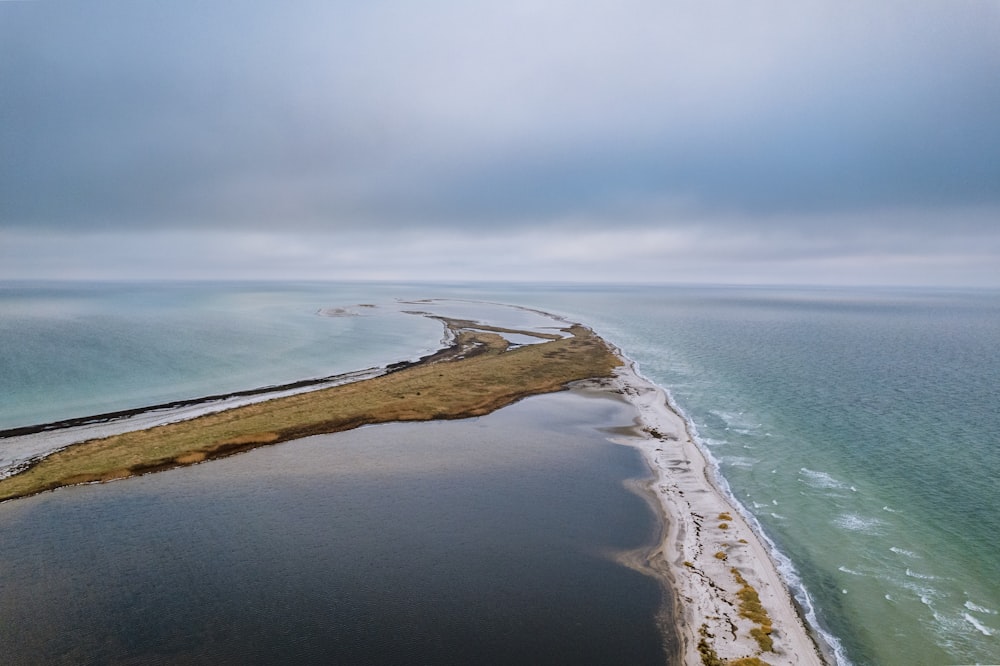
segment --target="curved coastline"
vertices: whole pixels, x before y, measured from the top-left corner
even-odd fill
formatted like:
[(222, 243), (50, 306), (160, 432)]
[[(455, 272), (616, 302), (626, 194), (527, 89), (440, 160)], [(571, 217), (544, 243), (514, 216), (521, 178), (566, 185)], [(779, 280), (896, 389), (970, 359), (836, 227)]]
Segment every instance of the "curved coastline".
[[(668, 392), (640, 374), (635, 362), (592, 330), (565, 322), (565, 338), (490, 326), (484, 323), (450, 319), (421, 312), (444, 322), (446, 333), (442, 349), (418, 360), (369, 370), (382, 377), (443, 363), (458, 363), (480, 356), (509, 359), (518, 346), (509, 344), (498, 333), (524, 334), (549, 340), (536, 346), (550, 349), (525, 358), (556, 360), (544, 366), (549, 373), (563, 361), (567, 345), (582, 340), (602, 348), (604, 353), (589, 357), (584, 371), (560, 375), (558, 381), (544, 381), (478, 406), (410, 415), (390, 411), (382, 415), (366, 415), (323, 427), (326, 433), (384, 421), (465, 418), (498, 409), (527, 395), (560, 390), (586, 378), (597, 379), (603, 388), (622, 395), (634, 408), (637, 422), (631, 433), (615, 436), (612, 441), (639, 449), (656, 477), (649, 487), (663, 518), (664, 534), (649, 563), (674, 592), (676, 626), (671, 628), (680, 634), (684, 663), (725, 664), (823, 664), (831, 648), (812, 635), (788, 583), (774, 562), (774, 545), (760, 531), (753, 518), (727, 491), (707, 455), (698, 444), (695, 428), (672, 402)], [(65, 485), (107, 481), (186, 465), (313, 433), (299, 426), (277, 435), (270, 430), (230, 438), (213, 450), (187, 452), (87, 476), (78, 474), (30, 492), (0, 496), (9, 500)], [(176, 403), (206, 407), (217, 398), (263, 400), (267, 405), (279, 404), (281, 391), (321, 393), (328, 387), (319, 383), (350, 376), (346, 385), (354, 388), (373, 379), (359, 376), (363, 372)], [(82, 426), (106, 417), (127, 418), (129, 414), (112, 414), (75, 420)], [(48, 453), (29, 462), (28, 471), (47, 459)], [(209, 414), (201, 414), (183, 423), (200, 423)], [(47, 432), (60, 424), (45, 424), (37, 432)], [(176, 405), (172, 404), (132, 411), (139, 413)], [(225, 406), (226, 414), (240, 408)]]
[[(616, 442), (639, 449), (656, 477), (649, 488), (659, 504), (667, 530), (653, 557), (661, 558), (677, 598), (676, 616), (682, 638), (684, 663), (723, 664), (734, 663), (782, 665), (805, 664), (822, 665), (835, 658), (831, 647), (813, 633), (769, 551), (770, 544), (751, 525), (740, 505), (720, 488), (708, 459), (698, 444), (689, 423), (670, 400), (667, 391), (639, 373), (634, 361), (617, 349), (625, 364), (615, 372), (614, 385), (637, 411), (636, 426), (631, 434), (614, 438)], [(747, 606), (745, 600), (754, 598), (764, 612)]]
[(791, 596), (792, 602), (817, 646), (824, 660), (837, 666), (850, 666), (850, 662), (839, 639), (821, 626), (813, 599), (802, 581), (800, 574), (791, 560), (767, 534), (755, 514), (742, 503), (731, 489), (728, 481), (719, 468), (719, 462), (703, 444), (695, 424), (675, 402), (669, 390), (664, 389), (669, 409), (673, 410), (685, 421), (695, 443), (708, 462), (712, 481), (748, 524), (751, 530), (764, 544), (771, 561)]

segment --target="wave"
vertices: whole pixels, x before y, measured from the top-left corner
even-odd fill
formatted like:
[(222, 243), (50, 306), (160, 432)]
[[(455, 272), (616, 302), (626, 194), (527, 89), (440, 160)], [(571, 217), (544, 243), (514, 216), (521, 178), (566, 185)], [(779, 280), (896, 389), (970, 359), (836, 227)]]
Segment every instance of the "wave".
[(834, 521), (836, 525), (846, 530), (866, 533), (871, 534), (877, 533), (883, 522), (877, 518), (867, 517), (857, 514), (848, 513), (839, 515)]
[(897, 554), (916, 559), (920, 556), (915, 552), (894, 546), (891, 546), (889, 550)]
[[(658, 386), (663, 390), (668, 407), (677, 413), (685, 423), (691, 437), (707, 460), (718, 488), (741, 515), (766, 548), (780, 576), (800, 610), (808, 627), (814, 632), (820, 642), (831, 652), (835, 666), (852, 666), (844, 646), (837, 637), (825, 629), (819, 619), (815, 602), (805, 586), (794, 564), (788, 556), (783, 553), (766, 533), (758, 520), (734, 494), (726, 478), (721, 472), (718, 459), (713, 455), (707, 439), (702, 437), (695, 422), (677, 402), (670, 390), (643, 374), (639, 362), (625, 354), (622, 347), (599, 331), (595, 331), (605, 340), (612, 344), (637, 375)], [(771, 500), (775, 506), (779, 503), (775, 500)]]
[(820, 489), (833, 489), (844, 490), (851, 489), (848, 485), (838, 480), (826, 472), (813, 470), (804, 467), (800, 469), (800, 473), (803, 478), (803, 482), (812, 487)]
[[(752, 530), (765, 546), (781, 577), (799, 608), (808, 626), (814, 631), (820, 642), (829, 649), (833, 657), (833, 663), (837, 666), (852, 666), (844, 647), (837, 637), (825, 629), (819, 619), (816, 605), (791, 559), (780, 550), (772, 539), (767, 535), (757, 517), (735, 496), (727, 480), (722, 474), (717, 460), (699, 433), (697, 426), (687, 413), (678, 405), (670, 391), (662, 387), (669, 405), (684, 420), (694, 442), (698, 445), (713, 471), (713, 476), (720, 490), (745, 520)], [(778, 505), (777, 500), (772, 500), (772, 505)], [(640, 372), (636, 363), (636, 373)]]
[(984, 625), (975, 618), (966, 612), (963, 616), (965, 620), (985, 636), (989, 637), (994, 635), (994, 630)]
[(993, 615), (997, 615), (998, 611), (996, 610), (977, 605), (971, 601), (967, 601), (964, 603), (964, 607), (972, 611)]
[(905, 570), (905, 574), (910, 577), (921, 580), (936, 580), (939, 578), (937, 576), (925, 574), (921, 574), (913, 571), (908, 568)]

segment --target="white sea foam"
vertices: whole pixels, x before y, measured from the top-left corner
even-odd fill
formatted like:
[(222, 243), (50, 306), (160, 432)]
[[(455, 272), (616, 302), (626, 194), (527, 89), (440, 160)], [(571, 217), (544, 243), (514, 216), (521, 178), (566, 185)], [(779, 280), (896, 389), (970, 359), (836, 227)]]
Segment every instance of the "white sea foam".
[(939, 591), (931, 587), (906, 579), (898, 579), (893, 581), (897, 586), (908, 591), (918, 598), (921, 602), (928, 606), (931, 606), (933, 599), (942, 596)]
[(967, 601), (964, 603), (964, 607), (972, 611), (993, 615), (997, 615), (999, 611), (981, 606), (976, 604), (971, 601)]
[(894, 546), (891, 546), (889, 550), (897, 554), (905, 556), (911, 558), (918, 558), (919, 556), (915, 552)]
[(985, 636), (994, 636), (994, 630), (984, 625), (975, 618), (966, 612), (963, 616), (965, 620), (969, 623)]
[(841, 566), (837, 568), (841, 572), (856, 576), (866, 576), (866, 574), (849, 568), (845, 566)]
[(838, 516), (835, 520), (835, 524), (844, 529), (852, 531), (872, 534), (877, 532), (879, 528), (883, 525), (882, 521), (872, 517), (866, 517), (858, 514), (846, 513)]
[(892, 513), (900, 513), (900, 511), (896, 509), (891, 508), (888, 506), (883, 506), (881, 510)]
[[(669, 389), (662, 387), (668, 406), (686, 422), (687, 428), (694, 442), (698, 445), (713, 471), (713, 475), (720, 490), (747, 522), (751, 528), (766, 546), (779, 573), (802, 612), (807, 623), (832, 655), (834, 666), (851, 666), (851, 662), (841, 641), (823, 627), (819, 620), (815, 604), (791, 560), (782, 552), (763, 529), (759, 521), (734, 494), (724, 476), (720, 473), (718, 461), (712, 453), (706, 439), (701, 436), (697, 426), (687, 413), (678, 404)], [(632, 364), (634, 371), (643, 378), (638, 362), (622, 354), (626, 361)], [(598, 331), (602, 338), (608, 341), (621, 352), (622, 347)], [(778, 505), (777, 500), (772, 500), (772, 505)]]
[(922, 574), (912, 571), (909, 567), (905, 571), (906, 575), (912, 578), (923, 580), (935, 580), (939, 577), (935, 576), (926, 574)]
[(819, 489), (847, 489), (848, 486), (827, 473), (822, 471), (811, 470), (803, 467), (800, 470), (803, 482), (812, 487)]

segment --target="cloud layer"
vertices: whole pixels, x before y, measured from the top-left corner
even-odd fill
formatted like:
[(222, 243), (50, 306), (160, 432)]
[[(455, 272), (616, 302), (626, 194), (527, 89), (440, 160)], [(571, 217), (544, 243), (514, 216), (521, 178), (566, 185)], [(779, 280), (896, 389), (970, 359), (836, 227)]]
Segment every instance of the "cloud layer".
[[(1000, 284), (1000, 29), (1000, 5), (990, 1), (937, 3), (553, 2), (331, 2), (241, 3), (213, 2), (0, 3), (0, 241), (1, 277), (36, 277), (58, 265), (66, 275), (241, 277), (256, 270), (271, 277), (515, 278), (566, 279), (688, 280), (679, 257), (719, 268), (718, 281), (853, 281)], [(119, 256), (158, 239), (172, 238), (137, 271)], [(63, 238), (94, 255), (67, 257)], [(631, 251), (637, 269), (621, 270)]]

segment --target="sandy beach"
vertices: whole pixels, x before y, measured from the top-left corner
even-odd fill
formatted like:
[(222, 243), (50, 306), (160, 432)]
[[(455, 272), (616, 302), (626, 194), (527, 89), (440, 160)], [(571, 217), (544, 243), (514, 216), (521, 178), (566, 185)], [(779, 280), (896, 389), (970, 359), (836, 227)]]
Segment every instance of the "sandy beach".
[(641, 449), (656, 478), (650, 486), (662, 510), (667, 529), (650, 563), (668, 576), (677, 597), (675, 616), (682, 642), (683, 664), (726, 664), (817, 665), (825, 663), (763, 543), (714, 483), (710, 467), (691, 435), (683, 418), (671, 408), (664, 390), (639, 375), (630, 362), (617, 370), (612, 385), (638, 410), (634, 435), (615, 437), (616, 442)]

